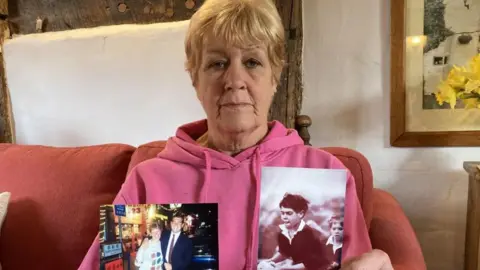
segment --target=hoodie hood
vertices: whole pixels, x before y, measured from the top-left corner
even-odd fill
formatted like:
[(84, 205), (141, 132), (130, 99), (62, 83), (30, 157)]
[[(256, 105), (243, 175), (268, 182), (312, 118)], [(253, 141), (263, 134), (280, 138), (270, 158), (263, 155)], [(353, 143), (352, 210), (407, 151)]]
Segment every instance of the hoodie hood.
[(275, 121), (269, 123), (269, 131), (266, 137), (258, 144), (245, 150), (233, 157), (214, 150), (200, 145), (196, 140), (208, 131), (206, 119), (180, 126), (176, 132), (176, 136), (169, 139), (164, 150), (158, 154), (159, 158), (170, 160), (175, 162), (186, 163), (196, 167), (207, 167), (205, 156), (207, 152), (211, 159), (211, 169), (231, 169), (252, 158), (256, 152), (264, 160), (273, 156), (281, 150), (296, 145), (303, 145), (303, 141), (298, 134), (296, 130), (292, 129), (287, 129), (282, 123)]

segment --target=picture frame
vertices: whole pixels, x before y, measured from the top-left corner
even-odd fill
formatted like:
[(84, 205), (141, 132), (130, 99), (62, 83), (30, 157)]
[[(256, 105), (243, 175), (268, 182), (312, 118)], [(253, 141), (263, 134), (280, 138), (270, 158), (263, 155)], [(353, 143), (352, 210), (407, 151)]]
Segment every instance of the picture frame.
[[(438, 16), (438, 12), (425, 12), (426, 2), (432, 5), (432, 0), (392, 0), (390, 8), (391, 23), (390, 28), (390, 58), (391, 62), (390, 71), (390, 145), (396, 147), (441, 147), (480, 146), (480, 109), (448, 109), (449, 104), (445, 104), (441, 109), (437, 104), (432, 93), (426, 94), (427, 84), (430, 90), (435, 88), (435, 80), (439, 80), (439, 70), (444, 73), (448, 71), (449, 64), (442, 67), (428, 67), (433, 56), (433, 66), (443, 61), (435, 61), (438, 57), (433, 49), (424, 46), (430, 46), (432, 41), (424, 31), (425, 27), (423, 23), (430, 13)], [(478, 29), (475, 33), (473, 41), (477, 42), (480, 50), (480, 24)], [(458, 43), (457, 33), (442, 33), (448, 37), (454, 37)], [(474, 8), (480, 8), (480, 0), (472, 0), (475, 4)], [(441, 59), (446, 63), (449, 56), (440, 54)], [(430, 105), (426, 106), (425, 98), (429, 94)], [(449, 31), (448, 25), (444, 22), (444, 31)], [(446, 43), (445, 39), (441, 42), (437, 42), (434, 46), (440, 47), (439, 43)], [(468, 1), (457, 1), (461, 3), (468, 5)], [(415, 48), (413, 44), (419, 44)], [(447, 51), (444, 47), (442, 51)]]

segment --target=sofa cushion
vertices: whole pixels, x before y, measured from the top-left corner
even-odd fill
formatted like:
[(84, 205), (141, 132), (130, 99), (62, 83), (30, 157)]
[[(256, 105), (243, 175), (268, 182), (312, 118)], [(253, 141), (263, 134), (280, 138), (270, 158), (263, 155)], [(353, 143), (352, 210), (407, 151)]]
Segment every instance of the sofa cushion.
[(129, 166), (129, 171), (138, 164), (146, 160), (156, 157), (156, 155), (164, 149), (166, 145), (166, 141), (155, 141), (142, 145), (141, 145), (137, 148), (132, 157)]
[(124, 181), (129, 162), (135, 148), (130, 146), (115, 144), (70, 148), (60, 148), (40, 146), (29, 146), (6, 144), (0, 144), (0, 189), (12, 192), (7, 216), (0, 236), (0, 260), (4, 270), (23, 269), (77, 269), (99, 230), (99, 208), (101, 204), (111, 203)]

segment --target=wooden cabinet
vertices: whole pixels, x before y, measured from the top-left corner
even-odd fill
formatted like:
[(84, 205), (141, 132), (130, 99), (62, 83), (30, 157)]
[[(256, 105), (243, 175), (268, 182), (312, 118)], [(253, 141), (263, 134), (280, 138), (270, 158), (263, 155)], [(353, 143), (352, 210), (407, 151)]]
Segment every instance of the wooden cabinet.
[(464, 162), (464, 168), (469, 174), (468, 190), (467, 215), (465, 245), (465, 270), (480, 270), (480, 229), (480, 162)]

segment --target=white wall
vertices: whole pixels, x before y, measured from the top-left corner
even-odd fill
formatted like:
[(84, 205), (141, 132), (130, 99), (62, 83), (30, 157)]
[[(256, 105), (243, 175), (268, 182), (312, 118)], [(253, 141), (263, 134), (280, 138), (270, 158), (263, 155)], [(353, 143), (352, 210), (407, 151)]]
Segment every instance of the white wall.
[(313, 125), (310, 130), (314, 146), (344, 146), (358, 150), (368, 158), (372, 165), (376, 187), (389, 191), (398, 199), (412, 223), (420, 241), (429, 269), (441, 270), (462, 269), (463, 260), (467, 187), (467, 175), (461, 167), (464, 160), (480, 160), (480, 151), (476, 148), (455, 148), (409, 149), (391, 148), (388, 141), (389, 135), (389, 6), (388, 1), (380, 0), (320, 0), (305, 0), (304, 5), (304, 76), (305, 90), (302, 113), (312, 117)]
[(11, 96), (17, 143), (24, 144), (37, 144), (57, 146), (71, 146), (110, 143), (114, 142), (137, 145), (151, 141), (165, 139), (173, 135), (180, 124), (204, 118), (204, 113), (196, 97), (189, 77), (184, 68), (184, 37), (188, 25), (188, 21), (173, 23), (162, 23), (150, 25), (127, 25), (28, 35), (15, 38), (6, 42), (4, 48), (7, 78)]

